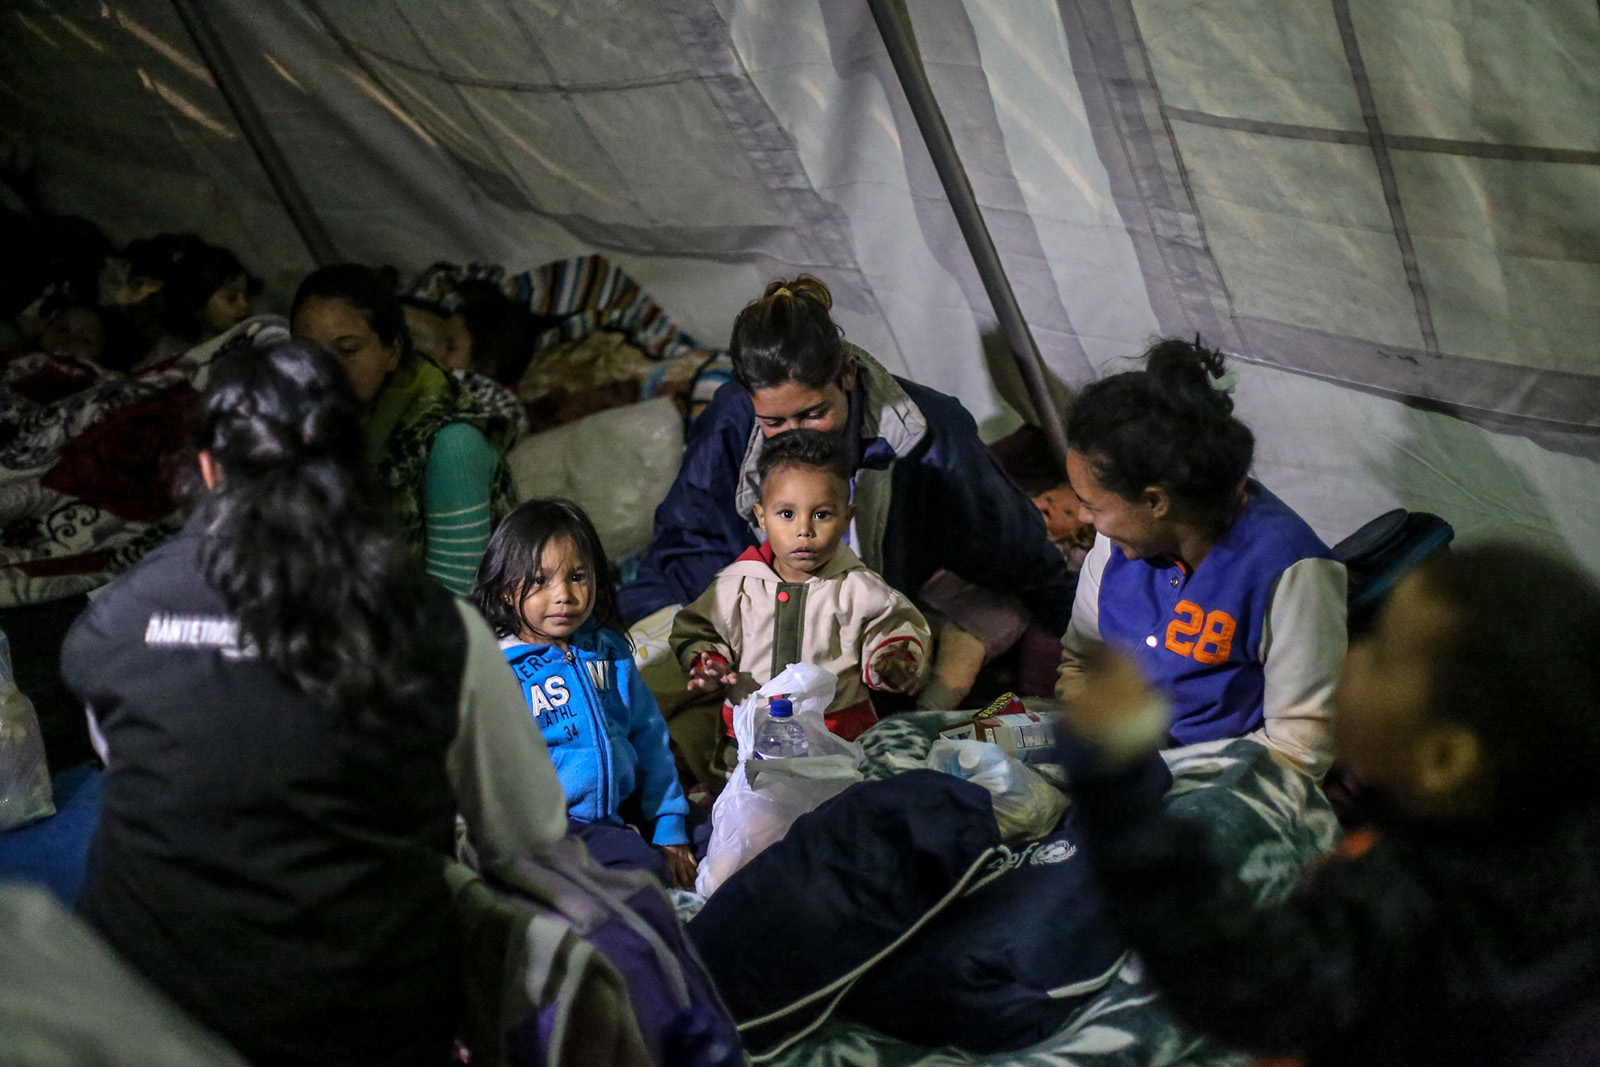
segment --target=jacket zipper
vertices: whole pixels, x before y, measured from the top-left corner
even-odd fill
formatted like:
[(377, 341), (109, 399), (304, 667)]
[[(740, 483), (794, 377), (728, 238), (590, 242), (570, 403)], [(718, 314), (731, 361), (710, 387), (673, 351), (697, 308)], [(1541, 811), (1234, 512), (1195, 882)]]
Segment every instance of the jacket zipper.
[(612, 815), (617, 804), (616, 799), (612, 797), (611, 779), (612, 775), (609, 733), (606, 728), (604, 712), (599, 695), (586, 676), (587, 666), (579, 663), (576, 652), (569, 647), (566, 652), (566, 659), (578, 684), (589, 698), (586, 702), (591, 713), (599, 742), (601, 793), (605, 807), (601, 813), (602, 817)]

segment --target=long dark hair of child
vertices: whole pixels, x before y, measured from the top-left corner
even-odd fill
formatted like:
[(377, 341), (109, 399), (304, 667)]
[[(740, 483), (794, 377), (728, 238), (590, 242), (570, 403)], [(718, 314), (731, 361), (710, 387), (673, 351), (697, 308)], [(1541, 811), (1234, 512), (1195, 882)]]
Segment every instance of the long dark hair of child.
[(622, 634), (627, 631), (617, 605), (616, 587), (604, 548), (590, 519), (579, 505), (565, 498), (547, 498), (523, 502), (503, 520), (492, 535), (479, 568), (470, 597), (498, 637), (517, 636), (528, 626), (520, 608), (539, 569), (544, 549), (549, 540), (564, 536), (572, 540), (590, 577), (593, 600), (591, 619)]
[(203, 572), (275, 673), (317, 703), (368, 724), (391, 718), (419, 695), (424, 684), (416, 666), (427, 654), (424, 612), (425, 574), (388, 530), (386, 513), (362, 462), (362, 405), (338, 361), (311, 345), (287, 340), (259, 350), (230, 353), (217, 362), (201, 404), (196, 444), (220, 466), (218, 486), (200, 501), (208, 539), (202, 555)]
[(481, 280), (467, 280), (457, 286), (456, 292), (461, 301), (455, 310), (472, 340), (471, 369), (513, 387), (519, 382), (532, 358), (536, 338), (534, 317), (526, 307), (511, 300), (494, 284)]
[(747, 305), (736, 318), (729, 345), (734, 379), (749, 393), (795, 381), (814, 389), (840, 383), (848, 364), (840, 329), (829, 316), (833, 301), (827, 285), (811, 275), (801, 275), (793, 279), (770, 282), (761, 298)]
[(1600, 585), (1575, 565), (1519, 545), (1485, 545), (1459, 549), (1426, 562), (1419, 571), (1419, 581), (1448, 608), (1455, 619), (1434, 672), (1431, 714), (1439, 720), (1461, 723), (1475, 733), (1488, 760), (1495, 820), (1520, 834), (1533, 834), (1558, 812), (1583, 811), (1591, 820), (1600, 801), (1600, 616)]
[(342, 263), (324, 267), (307, 276), (298, 287), (291, 306), (290, 319), (294, 319), (306, 301), (314, 298), (343, 301), (358, 310), (384, 346), (397, 346), (403, 356), (411, 344), (402, 304), (397, 294), (398, 274), (392, 267), (375, 268), (353, 263)]
[(1212, 385), (1225, 371), (1223, 354), (1196, 338), (1193, 342), (1169, 337), (1155, 343), (1145, 352), (1146, 369), (1114, 375), (1087, 386), (1074, 401), (1066, 426), (1069, 446), (1085, 456), (1102, 486), (1132, 501), (1149, 485), (1165, 488), (1188, 518), (1218, 531), (1226, 527), (1232, 515), (1239, 486), (1253, 463), (1254, 434), (1233, 415), (1232, 398)]
[(160, 297), (163, 326), (177, 337), (190, 342), (199, 340), (204, 329), (200, 314), (215, 293), (236, 278), (245, 277), (247, 295), (253, 297), (259, 292), (262, 283), (245, 269), (233, 252), (223, 247), (211, 244), (192, 234), (162, 234), (130, 244), (127, 255), (136, 273), (159, 279), (162, 283)]

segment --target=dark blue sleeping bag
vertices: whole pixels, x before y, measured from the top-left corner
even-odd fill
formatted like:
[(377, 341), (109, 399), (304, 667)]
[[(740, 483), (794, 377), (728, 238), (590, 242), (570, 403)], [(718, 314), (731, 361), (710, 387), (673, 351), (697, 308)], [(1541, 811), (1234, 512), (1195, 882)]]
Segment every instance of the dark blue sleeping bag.
[[(952, 1045), (981, 1053), (1011, 1050), (1037, 1043), (1062, 1026), (1078, 1006), (1111, 979), (1123, 955), (1123, 946), (1104, 921), (1101, 900), (1086, 857), (1079, 853), (1072, 809), (1047, 838), (1013, 849), (1000, 842), (989, 796), (983, 788), (937, 771), (914, 771), (882, 781), (859, 784), (797, 821), (785, 838), (765, 851), (717, 890), (687, 928), (753, 1051), (771, 1050), (837, 1010), (896, 1039), (925, 1046)], [(1171, 782), (1164, 764), (1154, 758), (1147, 779), (1159, 796)]]

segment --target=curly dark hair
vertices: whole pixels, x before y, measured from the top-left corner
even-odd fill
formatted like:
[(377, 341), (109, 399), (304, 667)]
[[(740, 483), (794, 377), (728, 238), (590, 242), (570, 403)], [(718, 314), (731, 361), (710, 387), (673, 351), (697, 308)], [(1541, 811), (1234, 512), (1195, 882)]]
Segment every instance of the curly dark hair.
[(820, 470), (835, 476), (848, 483), (852, 475), (851, 458), (841, 438), (835, 434), (819, 430), (802, 428), (785, 431), (767, 439), (757, 462), (757, 470), (760, 486), (764, 489), (771, 474), (776, 470), (793, 467), (806, 467)]
[(207, 535), (201, 568), (269, 666), (288, 683), (318, 703), (365, 720), (390, 718), (420, 697), (425, 683), (416, 666), (429, 654), (425, 614), (426, 574), (389, 529), (388, 513), (363, 461), (362, 405), (338, 361), (309, 344), (283, 340), (260, 349), (230, 352), (217, 361), (200, 406), (195, 445), (220, 465), (220, 482), (199, 504)]
[(1131, 501), (1149, 486), (1165, 488), (1185, 515), (1217, 530), (1227, 526), (1239, 487), (1253, 463), (1254, 436), (1233, 413), (1232, 399), (1211, 384), (1225, 373), (1224, 355), (1196, 337), (1193, 342), (1174, 338), (1159, 340), (1145, 352), (1146, 369), (1118, 374), (1091, 384), (1076, 397), (1066, 427), (1069, 447), (1083, 454), (1104, 487)]

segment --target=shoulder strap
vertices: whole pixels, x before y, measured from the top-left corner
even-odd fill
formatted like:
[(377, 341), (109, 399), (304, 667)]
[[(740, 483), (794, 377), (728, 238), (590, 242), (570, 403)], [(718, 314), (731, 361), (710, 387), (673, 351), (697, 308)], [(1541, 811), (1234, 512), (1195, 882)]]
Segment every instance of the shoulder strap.
[(452, 862), (446, 870), (464, 940), (464, 1034), (475, 1064), (503, 1067), (513, 1061), (512, 1049), (532, 1053), (527, 1059), (555, 1067), (653, 1067), (632, 1006), (626, 979), (603, 953), (596, 949), (571, 922), (538, 900), (495, 893), (475, 871)]

